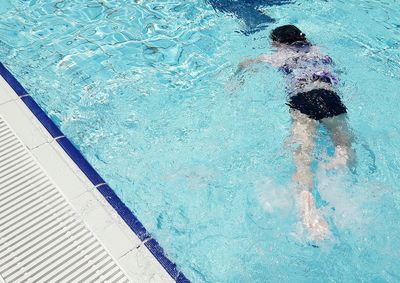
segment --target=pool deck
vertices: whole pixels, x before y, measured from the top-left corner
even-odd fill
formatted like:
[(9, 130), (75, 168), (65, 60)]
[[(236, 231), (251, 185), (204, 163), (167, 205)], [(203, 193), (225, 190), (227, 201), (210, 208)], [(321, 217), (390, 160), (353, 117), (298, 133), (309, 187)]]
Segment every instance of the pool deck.
[(130, 211), (119, 199), (112, 190), (26, 92), (0, 62), (0, 111), (0, 282), (159, 282), (189, 282), (186, 278), (168, 258), (162, 249)]

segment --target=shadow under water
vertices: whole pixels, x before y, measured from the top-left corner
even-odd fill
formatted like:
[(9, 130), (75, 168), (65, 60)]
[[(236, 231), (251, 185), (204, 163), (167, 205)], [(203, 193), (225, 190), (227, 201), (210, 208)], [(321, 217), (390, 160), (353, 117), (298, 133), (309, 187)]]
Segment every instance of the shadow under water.
[(295, 0), (205, 0), (211, 4), (216, 11), (222, 12), (234, 15), (239, 19), (243, 21), (245, 28), (241, 32), (247, 35), (257, 32), (264, 28), (270, 24), (276, 21), (261, 10), (266, 7), (276, 6), (288, 4), (293, 2)]

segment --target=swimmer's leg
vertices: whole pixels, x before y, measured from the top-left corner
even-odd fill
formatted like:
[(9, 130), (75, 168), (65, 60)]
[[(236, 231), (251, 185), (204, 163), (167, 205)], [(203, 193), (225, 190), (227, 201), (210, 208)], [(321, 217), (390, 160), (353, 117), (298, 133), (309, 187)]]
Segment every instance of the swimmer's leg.
[(292, 119), (291, 140), (291, 144), (296, 146), (293, 156), (296, 167), (296, 172), (292, 179), (305, 190), (312, 190), (313, 178), (311, 170), (311, 164), (313, 156), (314, 139), (317, 125), (317, 121), (311, 119), (297, 110), (292, 109), (291, 112)]
[(327, 237), (329, 233), (328, 223), (318, 214), (312, 193), (313, 175), (311, 169), (311, 164), (313, 157), (314, 138), (318, 121), (312, 119), (296, 110), (292, 109), (291, 113), (292, 117), (292, 123), (291, 142), (297, 146), (293, 156), (296, 167), (296, 172), (293, 177), (294, 182), (296, 183), (297, 199), (300, 215), (303, 225), (308, 229), (310, 237), (314, 240), (321, 240)]
[(354, 151), (352, 148), (352, 144), (354, 140), (354, 137), (351, 131), (346, 118), (346, 114), (343, 114), (336, 116), (322, 119), (321, 121), (327, 129), (335, 146), (335, 152), (333, 157), (330, 162), (324, 165), (324, 168), (328, 169), (332, 168), (336, 168), (344, 166), (348, 166), (353, 164), (355, 160), (355, 156)]

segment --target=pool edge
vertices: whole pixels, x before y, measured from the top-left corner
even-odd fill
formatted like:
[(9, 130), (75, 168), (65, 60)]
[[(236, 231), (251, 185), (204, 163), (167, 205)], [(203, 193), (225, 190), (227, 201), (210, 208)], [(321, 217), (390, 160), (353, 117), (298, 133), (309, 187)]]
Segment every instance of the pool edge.
[(114, 191), (105, 181), (74, 145), (62, 132), (58, 127), (29, 94), (10, 71), (6, 67), (1, 61), (0, 64), (0, 75), (14, 91), (26, 106), (47, 131), (57, 142), (64, 151), (80, 169), (106, 200), (129, 227), (132, 232), (137, 236), (165, 270), (170, 275), (174, 281), (181, 283), (191, 282), (178, 268), (176, 264), (169, 259), (164, 250), (159, 244), (151, 235), (130, 209), (124, 204)]

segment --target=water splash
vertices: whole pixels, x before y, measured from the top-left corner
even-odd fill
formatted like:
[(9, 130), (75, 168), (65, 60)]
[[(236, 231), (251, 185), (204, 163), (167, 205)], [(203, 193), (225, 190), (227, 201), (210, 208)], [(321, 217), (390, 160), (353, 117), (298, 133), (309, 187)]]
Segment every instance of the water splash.
[(271, 177), (266, 177), (265, 179), (257, 181), (255, 184), (255, 187), (258, 201), (265, 211), (271, 214), (281, 214), (287, 215), (292, 212), (296, 209), (294, 203), (295, 198), (293, 189), (291, 188), (276, 184)]

